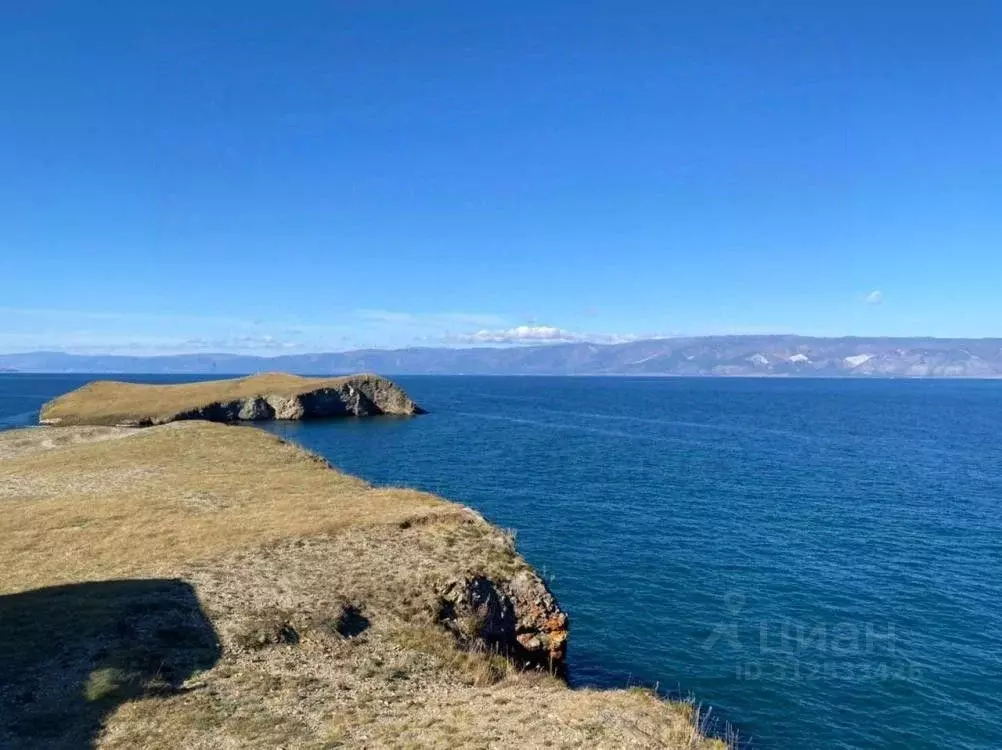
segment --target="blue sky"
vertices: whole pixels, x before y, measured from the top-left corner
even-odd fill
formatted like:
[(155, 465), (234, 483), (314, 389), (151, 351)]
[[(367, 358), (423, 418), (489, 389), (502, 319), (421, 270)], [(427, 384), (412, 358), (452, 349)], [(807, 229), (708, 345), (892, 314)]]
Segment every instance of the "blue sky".
[(754, 0), (691, 2), (253, 2), (40, 2), (0, 4), (0, 351), (55, 349), (113, 352), (242, 351), (261, 353), (565, 339), (619, 340), (648, 335), (760, 332), (816, 334), (1002, 336), (1002, 4), (995, 0), (947, 2)]

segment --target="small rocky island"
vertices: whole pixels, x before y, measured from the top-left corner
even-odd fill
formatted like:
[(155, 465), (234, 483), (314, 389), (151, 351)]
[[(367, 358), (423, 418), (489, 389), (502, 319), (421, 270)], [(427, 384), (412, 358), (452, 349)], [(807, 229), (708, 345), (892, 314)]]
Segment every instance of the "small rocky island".
[(283, 373), (273, 373), (233, 379), (163, 385), (140, 384), (114, 381), (96, 381), (51, 401), (42, 407), (41, 424), (66, 426), (77, 425), (130, 426), (146, 427), (175, 421), (195, 419), (218, 422), (309, 419), (354, 416), (395, 415), (414, 415), (425, 413), (401, 388), (388, 379), (372, 374), (360, 374), (331, 378), (309, 378)]

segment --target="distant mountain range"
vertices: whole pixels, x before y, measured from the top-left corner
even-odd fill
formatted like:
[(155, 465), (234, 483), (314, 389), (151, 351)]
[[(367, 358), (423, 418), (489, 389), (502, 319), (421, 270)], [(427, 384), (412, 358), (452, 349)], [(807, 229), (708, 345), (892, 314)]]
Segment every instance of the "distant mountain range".
[(229, 354), (189, 354), (162, 356), (77, 355), (55, 352), (40, 352), (0, 355), (0, 369), (25, 372), (166, 374), (205, 373), (238, 374), (268, 371), (320, 374), (372, 371), (384, 374), (613, 375), (734, 376), (968, 377), (1002, 378), (1002, 339), (870, 338), (817, 338), (788, 335), (758, 335), (658, 339), (606, 345), (582, 343), (502, 348), (411, 348), (392, 350), (369, 349), (335, 353), (301, 354), (269, 357)]

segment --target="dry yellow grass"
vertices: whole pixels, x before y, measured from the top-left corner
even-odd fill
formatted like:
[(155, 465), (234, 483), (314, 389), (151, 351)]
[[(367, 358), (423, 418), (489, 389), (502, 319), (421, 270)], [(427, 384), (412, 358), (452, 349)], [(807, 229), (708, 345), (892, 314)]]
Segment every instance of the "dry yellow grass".
[[(198, 422), (182, 422), (149, 429), (55, 428), (0, 434), (0, 635), (0, 747), (213, 748), (452, 747), (606, 747), (721, 748), (721, 743), (703, 738), (691, 705), (662, 702), (641, 691), (577, 691), (546, 675), (521, 672), (495, 654), (464, 653), (437, 623), (438, 593), (448, 580), (467, 575), (509, 576), (525, 565), (504, 534), (467, 509), (419, 491), (377, 488), (333, 470), (319, 459), (260, 430)], [(348, 633), (340, 625), (348, 611), (363, 624)]]
[(3, 504), (2, 526), (5, 543), (0, 550), (0, 592), (118, 576), (156, 574), (183, 562), (293, 536), (323, 534), (356, 525), (398, 523), (412, 516), (455, 515), (463, 510), (434, 496), (409, 490), (375, 488), (358, 479), (332, 470), (323, 461), (261, 430), (190, 421), (137, 431), (127, 439), (73, 444), (58, 450), (35, 452), (0, 463), (0, 500)]
[(137, 423), (145, 420), (159, 424), (176, 414), (204, 408), (212, 404), (232, 402), (275, 394), (290, 397), (323, 389), (338, 389), (350, 383), (389, 385), (389, 381), (372, 374), (361, 374), (330, 378), (310, 378), (282, 373), (270, 373), (246, 377), (181, 384), (154, 385), (109, 381), (95, 381), (43, 405), (41, 416), (43, 421), (67, 425), (113, 425), (126, 422)]

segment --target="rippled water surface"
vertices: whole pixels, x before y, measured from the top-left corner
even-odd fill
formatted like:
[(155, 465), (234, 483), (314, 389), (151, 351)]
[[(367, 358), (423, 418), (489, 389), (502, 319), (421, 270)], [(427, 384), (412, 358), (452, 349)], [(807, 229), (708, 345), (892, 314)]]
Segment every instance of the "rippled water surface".
[[(965, 381), (754, 380), (401, 377), (397, 380), (432, 413), (424, 417), (273, 425), (270, 429), (375, 482), (420, 487), (473, 506), (500, 525), (517, 529), (520, 550), (548, 579), (572, 617), (571, 677), (578, 684), (606, 686), (640, 684), (694, 695), (761, 748), (1002, 748), (1002, 383)], [(87, 376), (0, 376), (0, 428), (31, 423), (41, 402), (88, 380)]]

